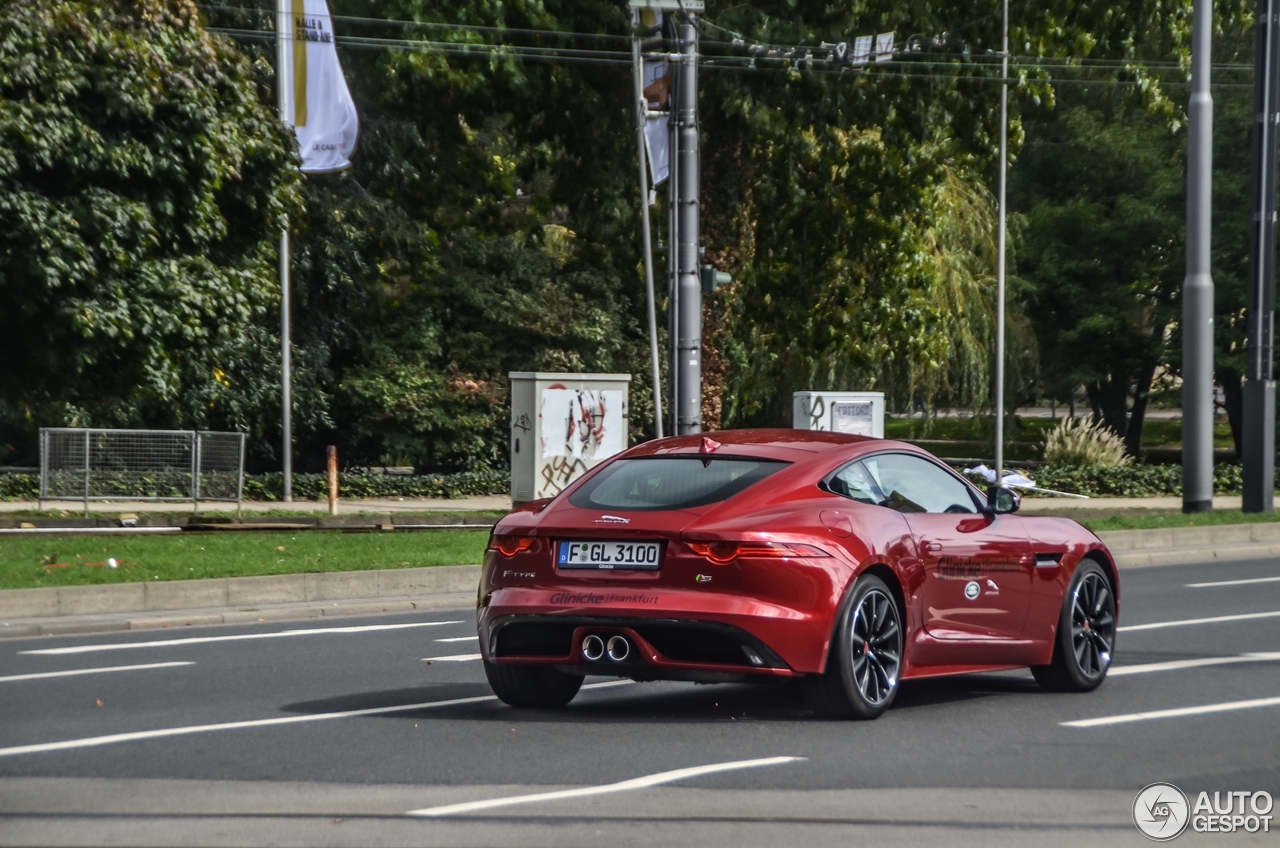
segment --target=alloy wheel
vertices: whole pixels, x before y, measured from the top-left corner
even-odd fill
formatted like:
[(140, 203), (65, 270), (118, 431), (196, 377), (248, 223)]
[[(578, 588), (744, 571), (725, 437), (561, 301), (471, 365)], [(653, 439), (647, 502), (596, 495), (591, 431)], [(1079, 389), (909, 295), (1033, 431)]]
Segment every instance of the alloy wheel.
[(854, 681), (862, 697), (871, 705), (876, 706), (886, 702), (892, 695), (897, 685), (901, 653), (901, 632), (896, 606), (890, 598), (878, 589), (871, 589), (860, 599), (854, 614), (851, 632)]
[(1115, 638), (1115, 605), (1112, 593), (1104, 578), (1098, 573), (1087, 573), (1076, 589), (1073, 599), (1071, 618), (1072, 646), (1079, 669), (1091, 679), (1103, 674), (1109, 666)]

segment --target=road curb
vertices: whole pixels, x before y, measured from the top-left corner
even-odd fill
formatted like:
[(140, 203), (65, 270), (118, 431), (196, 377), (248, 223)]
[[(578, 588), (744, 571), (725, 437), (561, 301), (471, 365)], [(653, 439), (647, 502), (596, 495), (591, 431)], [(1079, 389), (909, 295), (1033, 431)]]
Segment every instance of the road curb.
[(467, 565), (361, 571), (349, 571), (176, 581), (124, 583), (109, 585), (10, 590), (0, 591), (0, 622), (22, 619), (110, 614), (149, 613), (309, 604), (322, 608), (324, 603), (359, 601), (374, 606), (388, 598), (405, 599), (464, 593), (473, 596), (479, 581), (480, 565)]
[(247, 624), (336, 618), (340, 617), (446, 609), (468, 608), (476, 602), (473, 589), (466, 592), (444, 593), (423, 597), (368, 599), (322, 604), (296, 604), (269, 606), (260, 608), (196, 610), (180, 614), (157, 613), (132, 616), (128, 614), (42, 619), (0, 621), (0, 640), (37, 637), (130, 631), (148, 631), (229, 624)]
[(1210, 561), (1226, 561), (1280, 556), (1280, 523), (1245, 524), (1121, 531), (1104, 531), (1096, 534), (1110, 550), (1118, 568), (1128, 568), (1185, 564)]

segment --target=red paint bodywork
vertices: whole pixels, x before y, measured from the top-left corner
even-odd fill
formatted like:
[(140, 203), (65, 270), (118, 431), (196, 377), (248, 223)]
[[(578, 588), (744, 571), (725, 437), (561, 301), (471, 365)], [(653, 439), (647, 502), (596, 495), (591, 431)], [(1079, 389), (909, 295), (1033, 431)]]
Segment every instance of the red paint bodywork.
[[(904, 513), (852, 500), (823, 489), (819, 482), (854, 459), (882, 452), (910, 453), (940, 463), (923, 450), (902, 442), (799, 430), (737, 430), (712, 433), (719, 453), (783, 460), (791, 464), (726, 501), (693, 510), (618, 513), (629, 523), (599, 523), (603, 512), (572, 505), (568, 496), (606, 462), (553, 499), (528, 503), (498, 521), (494, 534), (533, 537), (528, 549), (507, 557), (491, 545), (485, 556), (477, 609), (481, 650), (489, 661), (553, 664), (582, 674), (631, 674), (587, 661), (576, 650), (586, 632), (628, 635), (644, 661), (631, 669), (648, 678), (716, 679), (716, 675), (792, 676), (822, 672), (845, 597), (858, 576), (872, 569), (898, 594), (906, 625), (902, 679), (1049, 663), (1066, 585), (1081, 559), (1092, 556), (1108, 570), (1119, 599), (1118, 577), (1108, 550), (1093, 534), (1069, 519), (1016, 515)], [(766, 663), (758, 666), (672, 660), (637, 631), (648, 621), (726, 626), (765, 648)], [(661, 540), (665, 547), (658, 571), (560, 571), (552, 556), (557, 539)], [(494, 629), (517, 621), (576, 622), (569, 653), (564, 656), (495, 656)], [(719, 540), (800, 543), (822, 548), (830, 557), (742, 558), (720, 566), (695, 553), (687, 543)], [(702, 434), (649, 441), (614, 458), (696, 454), (705, 447)], [(997, 589), (973, 602), (963, 598), (966, 582), (991, 579)]]

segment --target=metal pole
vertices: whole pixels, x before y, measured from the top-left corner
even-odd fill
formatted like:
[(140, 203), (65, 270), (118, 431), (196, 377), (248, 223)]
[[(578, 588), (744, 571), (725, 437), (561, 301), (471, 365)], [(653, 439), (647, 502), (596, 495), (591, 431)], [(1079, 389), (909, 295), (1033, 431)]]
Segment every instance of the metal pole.
[[(677, 246), (680, 238), (679, 193), (681, 163), (679, 155), (669, 155), (668, 181), (668, 219), (667, 262), (669, 351), (668, 388), (670, 395), (670, 432), (674, 435), (682, 434), (679, 424), (680, 393), (682, 375), (679, 366), (679, 338), (680, 294), (678, 270), (679, 266)], [(674, 75), (668, 98), (669, 108), (668, 115), (669, 151), (676, 153), (679, 143), (679, 105), (681, 101), (680, 81), (684, 74), (681, 63), (669, 62), (668, 73)], [(667, 16), (673, 27), (677, 27), (674, 16)], [(678, 28), (671, 34), (678, 35)]]
[(40, 440), (40, 478), (38, 498), (38, 510), (43, 512), (43, 501), (46, 497), (48, 473), (48, 443), (49, 433), (45, 428), (41, 428), (39, 432)]
[(677, 408), (677, 435), (701, 432), (701, 352), (702, 296), (699, 269), (699, 164), (697, 103), (698, 81), (698, 34), (693, 15), (684, 13), (679, 22), (681, 62), (677, 84), (679, 89), (676, 160), (678, 164), (678, 198), (676, 215), (678, 219), (677, 268), (676, 286), (679, 292), (677, 370), (679, 374)]
[(239, 437), (239, 463), (237, 477), (237, 494), (236, 498), (237, 508), (237, 518), (241, 517), (242, 512), (244, 469), (245, 434), (241, 433)]
[(191, 486), (193, 505), (193, 515), (198, 513), (199, 493), (199, 478), (201, 463), (201, 439), (198, 431), (191, 431), (192, 447), (192, 477)]
[(1274, 512), (1275, 466), (1275, 383), (1273, 377), (1273, 329), (1275, 305), (1275, 229), (1276, 225), (1277, 121), (1280, 117), (1280, 35), (1277, 31), (1280, 4), (1275, 0), (1259, 0), (1256, 18), (1258, 28), (1255, 61), (1255, 124), (1253, 130), (1253, 202), (1250, 241), (1249, 307), (1247, 315), (1246, 371), (1243, 392), (1242, 464), (1244, 512)]
[(1209, 91), (1212, 11), (1211, 0), (1194, 0), (1192, 44), (1192, 90), (1188, 111), (1186, 274), (1183, 291), (1183, 512), (1207, 512), (1212, 510), (1213, 482), (1212, 424), (1213, 420), (1213, 322), (1214, 288), (1210, 265), (1211, 227), (1213, 102)]
[(90, 476), (91, 472), (90, 467), (91, 431), (86, 429), (84, 433), (84, 468), (85, 474), (83, 492), (83, 497), (84, 517), (89, 518)]
[(1000, 111), (999, 146), (997, 258), (997, 315), (995, 377), (996, 405), (995, 428), (995, 486), (1001, 486), (1003, 481), (1004, 399), (1005, 365), (1006, 231), (1007, 116), (1008, 78), (1008, 0), (1002, 0), (1002, 29)]
[[(290, 252), (288, 227), (287, 223), (280, 233), (279, 256), (279, 271), (282, 299), (281, 303), (282, 395), (282, 448), (283, 502), (292, 502), (292, 430), (291, 423)], [(290, 31), (290, 11), (289, 0), (279, 0), (277, 8), (277, 56), (276, 75), (278, 107), (280, 120), (288, 124), (288, 92), (290, 71), (287, 53), (287, 41)]]
[(645, 133), (648, 105), (643, 93), (643, 62), (640, 50), (640, 10), (633, 10), (633, 26), (636, 30), (632, 44), (634, 91), (637, 113), (637, 128), (636, 132), (638, 156), (642, 244), (650, 343), (654, 409), (655, 432), (657, 439), (664, 436), (660, 374), (660, 367), (656, 313), (649, 207), (649, 192), (646, 137)]

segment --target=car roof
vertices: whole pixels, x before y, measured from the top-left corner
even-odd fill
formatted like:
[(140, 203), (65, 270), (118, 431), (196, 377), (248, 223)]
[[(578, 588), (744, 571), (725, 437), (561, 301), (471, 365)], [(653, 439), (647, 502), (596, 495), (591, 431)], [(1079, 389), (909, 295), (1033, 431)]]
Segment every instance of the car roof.
[[(719, 453), (799, 462), (836, 451), (849, 455), (887, 448), (905, 448), (916, 451), (905, 443), (870, 437), (829, 432), (791, 429), (769, 428), (716, 431), (673, 437), (649, 441), (636, 446), (623, 454), (624, 458), (701, 454), (705, 438), (718, 443), (712, 455)], [(853, 446), (865, 446), (863, 451), (849, 451)]]

